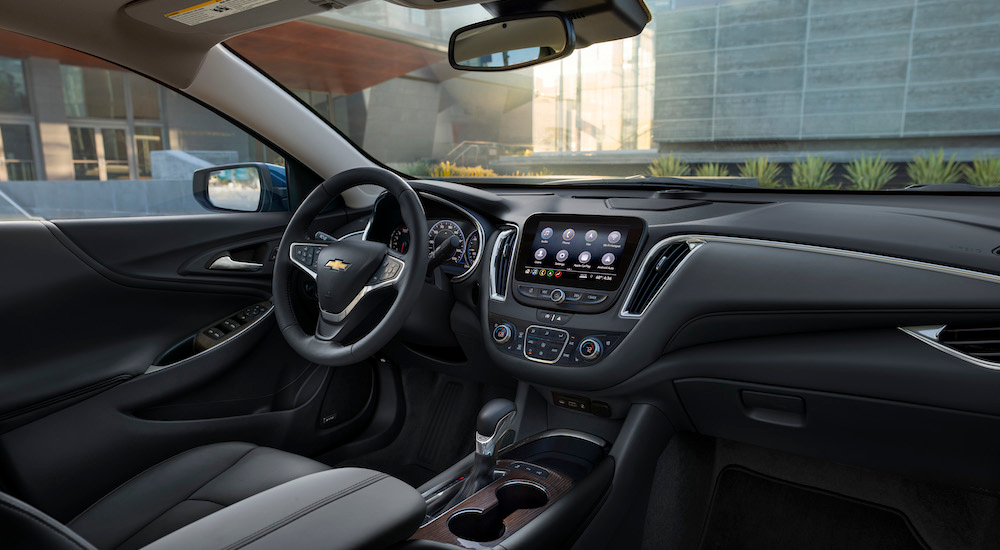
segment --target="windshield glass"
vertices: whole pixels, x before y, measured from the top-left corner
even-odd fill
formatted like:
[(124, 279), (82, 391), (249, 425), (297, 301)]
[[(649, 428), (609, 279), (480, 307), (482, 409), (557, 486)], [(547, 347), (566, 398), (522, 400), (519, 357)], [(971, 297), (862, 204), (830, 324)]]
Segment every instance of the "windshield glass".
[(730, 184), (807, 189), (878, 190), (959, 182), (979, 186), (1000, 185), (1000, 13), (993, 0), (890, 1), (873, 3), (854, 0), (659, 0), (647, 3), (654, 19), (638, 37), (593, 45), (555, 62), (510, 72), (479, 73), (454, 70), (446, 60), (449, 34), (461, 26), (491, 18), (481, 6), (424, 11), (375, 0), (229, 39), (228, 45), (295, 93), (374, 158), (411, 176), (488, 181), (544, 182), (571, 176), (607, 177), (664, 176), (731, 177)]

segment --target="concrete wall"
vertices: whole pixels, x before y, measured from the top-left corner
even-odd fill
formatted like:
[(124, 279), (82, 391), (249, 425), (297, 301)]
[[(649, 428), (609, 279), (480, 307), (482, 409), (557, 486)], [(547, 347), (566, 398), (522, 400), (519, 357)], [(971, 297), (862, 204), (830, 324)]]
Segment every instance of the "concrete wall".
[(654, 139), (668, 149), (675, 144), (698, 142), (896, 138), (939, 136), (1000, 135), (1000, 7), (995, 0), (761, 0), (671, 9), (669, 1), (654, 4), (656, 32), (656, 85), (654, 113)]

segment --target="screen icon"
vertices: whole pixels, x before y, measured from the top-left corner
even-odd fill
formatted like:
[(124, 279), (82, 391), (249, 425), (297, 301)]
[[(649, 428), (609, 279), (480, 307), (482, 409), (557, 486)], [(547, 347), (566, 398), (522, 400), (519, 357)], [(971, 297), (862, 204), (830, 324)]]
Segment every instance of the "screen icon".
[(568, 259), (569, 253), (567, 250), (563, 249), (564, 250), (559, 250), (556, 255), (556, 260), (559, 262), (564, 262)]
[(531, 271), (531, 275), (536, 276), (537, 276), (539, 271), (538, 269), (534, 269)]
[(552, 237), (554, 233), (553, 229), (550, 227), (545, 227), (541, 232), (541, 238), (544, 239), (548, 239)]
[(535, 259), (538, 260), (542, 260), (546, 257), (547, 253), (547, 251), (543, 248), (538, 248), (534, 254)]
[(563, 240), (568, 241), (572, 240), (575, 236), (575, 231), (571, 228), (565, 230), (562, 235)]
[(621, 232), (617, 231), (612, 231), (608, 236), (609, 243), (614, 244), (618, 243), (621, 240), (622, 236)]
[(615, 255), (611, 253), (606, 253), (602, 258), (601, 260), (604, 265), (608, 266), (614, 263), (616, 259)]
[(550, 277), (552, 277), (554, 275), (554, 271), (552, 270), (548, 270), (547, 272), (547, 276)]
[(591, 253), (588, 251), (582, 251), (578, 257), (579, 262), (583, 264), (585, 264), (589, 263), (592, 257)]
[(560, 271), (556, 271), (554, 276), (557, 278), (560, 278), (562, 276), (562, 272)]
[(598, 232), (595, 230), (590, 230), (586, 232), (585, 236), (585, 240), (588, 242), (594, 242), (598, 237)]

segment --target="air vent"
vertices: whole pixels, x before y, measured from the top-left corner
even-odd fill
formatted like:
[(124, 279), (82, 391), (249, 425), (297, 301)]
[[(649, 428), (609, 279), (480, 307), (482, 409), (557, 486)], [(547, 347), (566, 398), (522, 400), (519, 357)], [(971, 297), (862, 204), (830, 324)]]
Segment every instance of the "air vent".
[(517, 234), (516, 229), (509, 228), (501, 231), (495, 243), (491, 260), (491, 299), (502, 301), (506, 299), (510, 267), (513, 261), (515, 241)]
[(945, 326), (937, 336), (938, 342), (959, 352), (977, 359), (994, 363), (1000, 363), (1000, 326), (959, 326)]
[(665, 246), (646, 261), (623, 310), (624, 315), (638, 316), (642, 314), (660, 289), (671, 275), (692, 250), (691, 245), (686, 242), (678, 242)]

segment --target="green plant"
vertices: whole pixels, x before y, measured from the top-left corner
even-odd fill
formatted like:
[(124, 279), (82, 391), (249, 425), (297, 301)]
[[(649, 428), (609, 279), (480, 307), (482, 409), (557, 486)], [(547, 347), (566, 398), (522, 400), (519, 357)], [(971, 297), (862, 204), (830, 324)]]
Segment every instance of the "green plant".
[(748, 178), (756, 178), (759, 187), (772, 188), (778, 186), (778, 179), (781, 173), (781, 167), (776, 163), (772, 162), (766, 157), (761, 157), (745, 161), (739, 168), (739, 173), (741, 177)]
[(698, 166), (694, 171), (695, 176), (704, 178), (719, 177), (728, 177), (731, 175), (727, 165), (716, 163), (706, 163)]
[(430, 175), (431, 165), (425, 161), (414, 161), (416, 162), (402, 163), (394, 165), (392, 167), (405, 174), (416, 177), (426, 177)]
[(799, 189), (821, 189), (828, 186), (833, 177), (833, 165), (828, 161), (824, 160), (821, 155), (813, 156), (808, 154), (804, 160), (798, 158), (792, 165), (792, 187)]
[(648, 169), (651, 175), (655, 177), (684, 176), (690, 174), (690, 165), (685, 161), (671, 154), (667, 156), (659, 156), (649, 165)]
[(983, 158), (979, 157), (972, 161), (971, 165), (963, 167), (962, 171), (968, 183), (977, 186), (989, 187), (992, 186), (1000, 186), (1000, 157)]
[(448, 161), (444, 161), (430, 167), (428, 176), (435, 178), (464, 177), (496, 177), (497, 175), (494, 170), (480, 166), (470, 167), (460, 166)]
[(886, 184), (896, 176), (896, 168), (879, 155), (878, 156), (862, 155), (860, 159), (855, 159), (845, 166), (846, 179), (853, 184), (855, 189), (859, 190), (874, 191), (884, 188)]
[(932, 185), (958, 182), (961, 175), (960, 165), (955, 160), (954, 154), (946, 161), (942, 149), (936, 153), (930, 153), (926, 156), (917, 155), (907, 166), (907, 173), (912, 183), (916, 185)]

